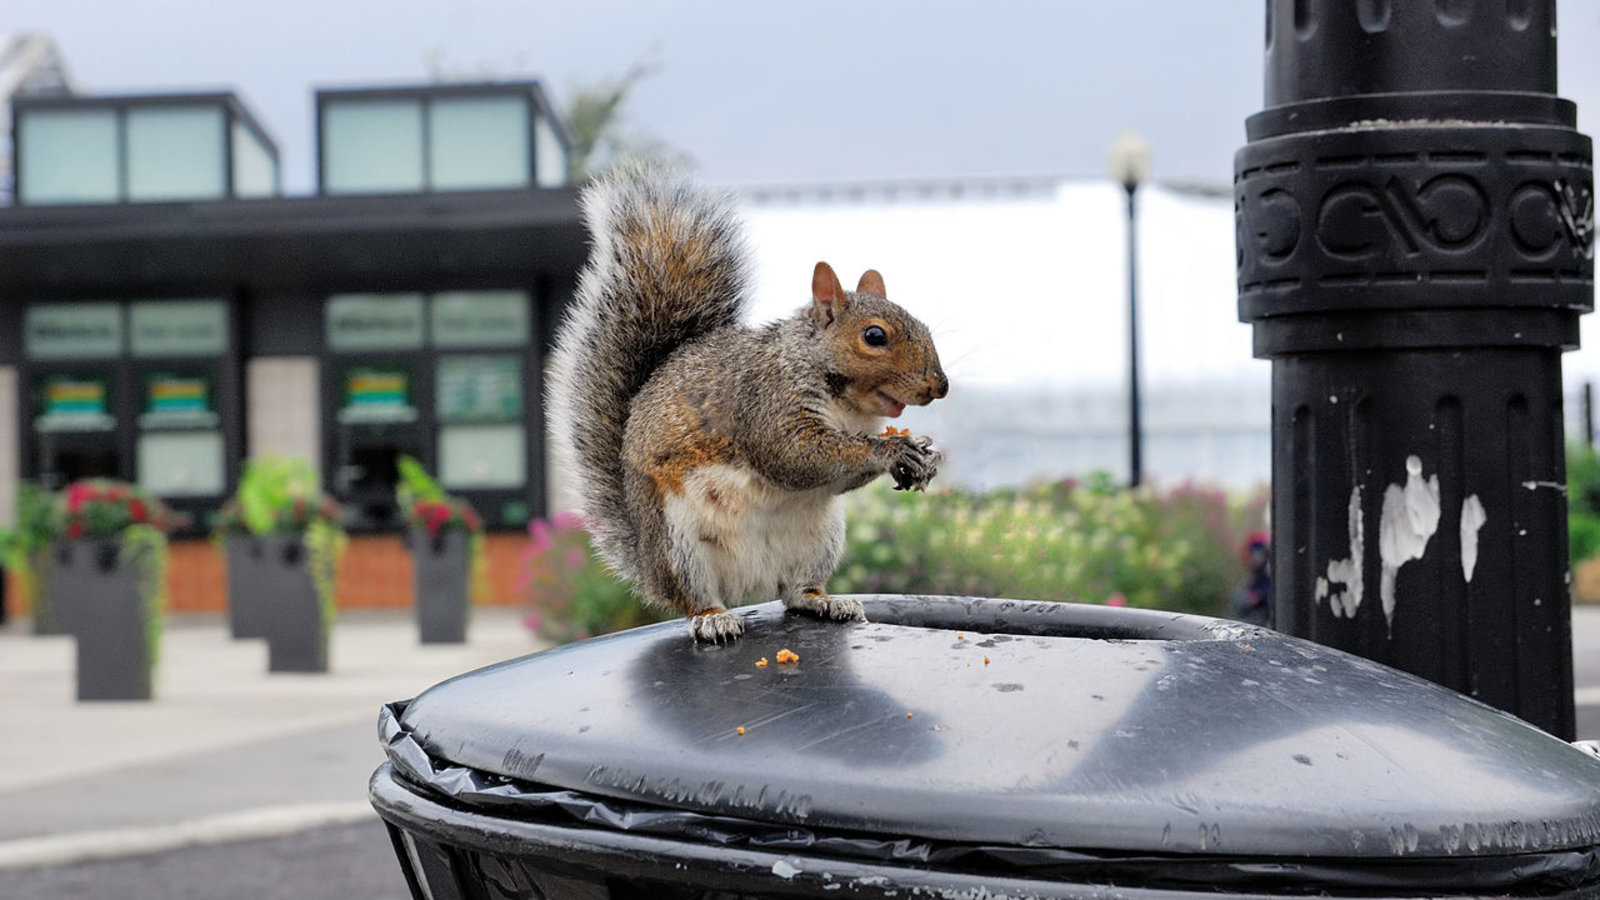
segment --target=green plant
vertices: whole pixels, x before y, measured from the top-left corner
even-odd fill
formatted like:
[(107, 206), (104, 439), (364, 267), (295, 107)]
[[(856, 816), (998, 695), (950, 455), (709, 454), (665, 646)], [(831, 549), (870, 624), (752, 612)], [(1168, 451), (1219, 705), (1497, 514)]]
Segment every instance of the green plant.
[(463, 499), (447, 494), (415, 458), (403, 455), (398, 460), (400, 482), (397, 493), (401, 508), (405, 510), (410, 525), (418, 533), (433, 537), (452, 530), (466, 532), (467, 536), (471, 595), (482, 595), (487, 589), (487, 564), (482, 520), (470, 503)]
[(529, 596), (530, 612), (524, 623), (545, 639), (561, 644), (672, 618), (670, 614), (645, 608), (626, 584), (611, 573), (596, 554), (587, 533), (575, 516), (560, 512), (548, 520), (536, 519), (529, 526), (530, 541), (524, 553), (520, 587)]
[(307, 563), (317, 595), (324, 625), (331, 627), (335, 619), (338, 569), (348, 542), (347, 535), (329, 520), (320, 518), (311, 522), (304, 533), (303, 538), (308, 552)]
[(1584, 513), (1572, 513), (1568, 515), (1569, 559), (1571, 564), (1575, 565), (1600, 554), (1600, 517)]
[(164, 532), (176, 522), (174, 516), (157, 498), (134, 485), (109, 479), (83, 479), (68, 485), (48, 506), (48, 518), (39, 511), (39, 495), (18, 506), (30, 506), (26, 516), (31, 542), (51, 534), (55, 540), (115, 539), (118, 543), (118, 562), (134, 570), (137, 593), (143, 606), (146, 629), (144, 637), (152, 670), (158, 661), (164, 610), (167, 596), (167, 540)]
[[(1574, 442), (1567, 445), (1566, 462), (1569, 513), (1600, 517), (1600, 453), (1583, 443)], [(1581, 558), (1574, 555), (1575, 560)]]
[(1234, 588), (1245, 575), (1239, 552), (1246, 534), (1260, 522), (1265, 493), (1241, 500), (1190, 485), (1162, 493), (1147, 487), (1131, 491), (1115, 486), (1106, 475), (1093, 475), (1085, 483), (1069, 482), (984, 493), (950, 490), (914, 495), (892, 492), (883, 484), (850, 497), (845, 557), (830, 586), (834, 591), (984, 595), (1025, 599), (1106, 601), (1215, 615), (1228, 613)]
[(158, 499), (133, 485), (108, 479), (84, 479), (71, 483), (62, 493), (58, 507), (55, 530), (58, 535), (71, 539), (121, 536), (131, 525), (150, 525), (163, 530), (170, 526), (173, 516)]
[(167, 597), (167, 539), (161, 531), (149, 524), (135, 524), (127, 527), (120, 536), (119, 561), (135, 570), (138, 594), (144, 606), (146, 629), (145, 638), (152, 672), (159, 659), (162, 623), (161, 611), (165, 608)]
[(48, 550), (56, 539), (56, 506), (54, 497), (32, 482), (20, 482), (15, 507), (16, 521), (5, 549), (7, 566), (16, 575), (19, 592), (28, 598), (37, 618), (49, 604), (48, 580), (51, 557)]
[(303, 534), (317, 521), (336, 525), (342, 513), (338, 504), (320, 490), (320, 475), (306, 460), (296, 458), (270, 456), (246, 461), (235, 495), (219, 510), (215, 527), (218, 537), (229, 533), (268, 534)]
[(281, 535), (299, 537), (307, 549), (307, 562), (318, 597), (324, 623), (331, 625), (335, 617), (338, 569), (349, 540), (338, 523), (342, 512), (337, 503), (321, 491), (319, 474), (307, 461), (297, 458), (267, 456), (246, 461), (235, 496), (219, 510), (214, 533), (219, 539), (228, 534)]

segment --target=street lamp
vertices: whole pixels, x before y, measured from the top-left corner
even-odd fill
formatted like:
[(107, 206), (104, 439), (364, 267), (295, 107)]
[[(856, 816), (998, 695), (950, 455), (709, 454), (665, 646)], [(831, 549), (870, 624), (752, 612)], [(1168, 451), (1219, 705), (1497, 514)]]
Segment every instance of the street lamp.
[(1112, 144), (1108, 152), (1108, 162), (1111, 178), (1123, 186), (1127, 195), (1128, 291), (1129, 333), (1129, 487), (1138, 487), (1142, 480), (1142, 462), (1137, 291), (1136, 220), (1135, 195), (1141, 183), (1148, 177), (1150, 165), (1150, 147), (1138, 134), (1130, 130), (1120, 135)]

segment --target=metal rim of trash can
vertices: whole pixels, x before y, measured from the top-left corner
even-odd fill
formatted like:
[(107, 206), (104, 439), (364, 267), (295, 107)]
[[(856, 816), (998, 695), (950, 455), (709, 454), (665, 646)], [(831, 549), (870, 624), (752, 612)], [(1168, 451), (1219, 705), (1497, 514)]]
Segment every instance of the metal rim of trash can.
[[(1211, 894), (1239, 897), (1310, 893), (1350, 897), (1506, 894), (1547, 897), (1591, 897), (1600, 883), (1600, 848), (1480, 858), (1312, 859), (1177, 855), (1081, 853), (1048, 848), (960, 847), (866, 835), (814, 833), (673, 810), (623, 809), (628, 805), (570, 792), (543, 808), (550, 815), (534, 817), (526, 808), (505, 817), (460, 805), (408, 782), (387, 762), (374, 773), (368, 789), (372, 804), (391, 830), (406, 876), (430, 883), (428, 896), (443, 900), (461, 895), (445, 887), (482, 868), (482, 857), (495, 857), (501, 865), (593, 881), (613, 879), (738, 892), (759, 890), (762, 897), (805, 896), (849, 888), (851, 894), (961, 896), (967, 895), (1048, 898), (1104, 897), (1104, 891)], [(642, 822), (636, 831), (614, 826), (635, 813)], [(863, 852), (856, 857), (826, 852), (852, 846)], [(417, 843), (434, 847), (428, 863)], [(750, 826), (751, 835), (738, 835), (740, 826)], [(507, 791), (508, 811), (517, 788)]]

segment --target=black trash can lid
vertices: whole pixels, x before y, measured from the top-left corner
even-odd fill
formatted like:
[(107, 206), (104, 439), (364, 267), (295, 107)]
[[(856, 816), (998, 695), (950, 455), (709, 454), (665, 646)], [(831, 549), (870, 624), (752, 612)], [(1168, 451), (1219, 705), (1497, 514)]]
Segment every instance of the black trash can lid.
[(746, 635), (727, 647), (696, 646), (677, 623), (640, 629), (524, 657), (443, 682), (396, 709), (384, 726), (396, 767), (415, 781), (473, 773), (479, 788), (456, 796), (514, 804), (519, 790), (553, 790), (673, 811), (860, 835), (904, 836), (981, 845), (1148, 853), (1340, 858), (1475, 857), (1591, 848), (1600, 843), (1600, 759), (1467, 697), (1371, 662), (1262, 629), (1199, 617), (1068, 604), (945, 598), (865, 597), (870, 624), (826, 624), (767, 605), (745, 608)]

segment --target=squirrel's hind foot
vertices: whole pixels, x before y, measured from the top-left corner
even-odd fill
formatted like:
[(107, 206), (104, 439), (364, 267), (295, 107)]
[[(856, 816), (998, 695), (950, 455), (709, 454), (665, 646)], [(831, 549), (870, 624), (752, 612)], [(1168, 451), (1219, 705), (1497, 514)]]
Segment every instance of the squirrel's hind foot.
[(865, 621), (864, 608), (858, 599), (845, 597), (831, 596), (817, 589), (807, 589), (783, 598), (786, 608), (799, 611), (822, 618), (837, 621)]
[(720, 609), (715, 609), (689, 616), (688, 621), (690, 636), (697, 641), (707, 643), (721, 643), (730, 642), (741, 636), (744, 631), (743, 619), (729, 611)]

